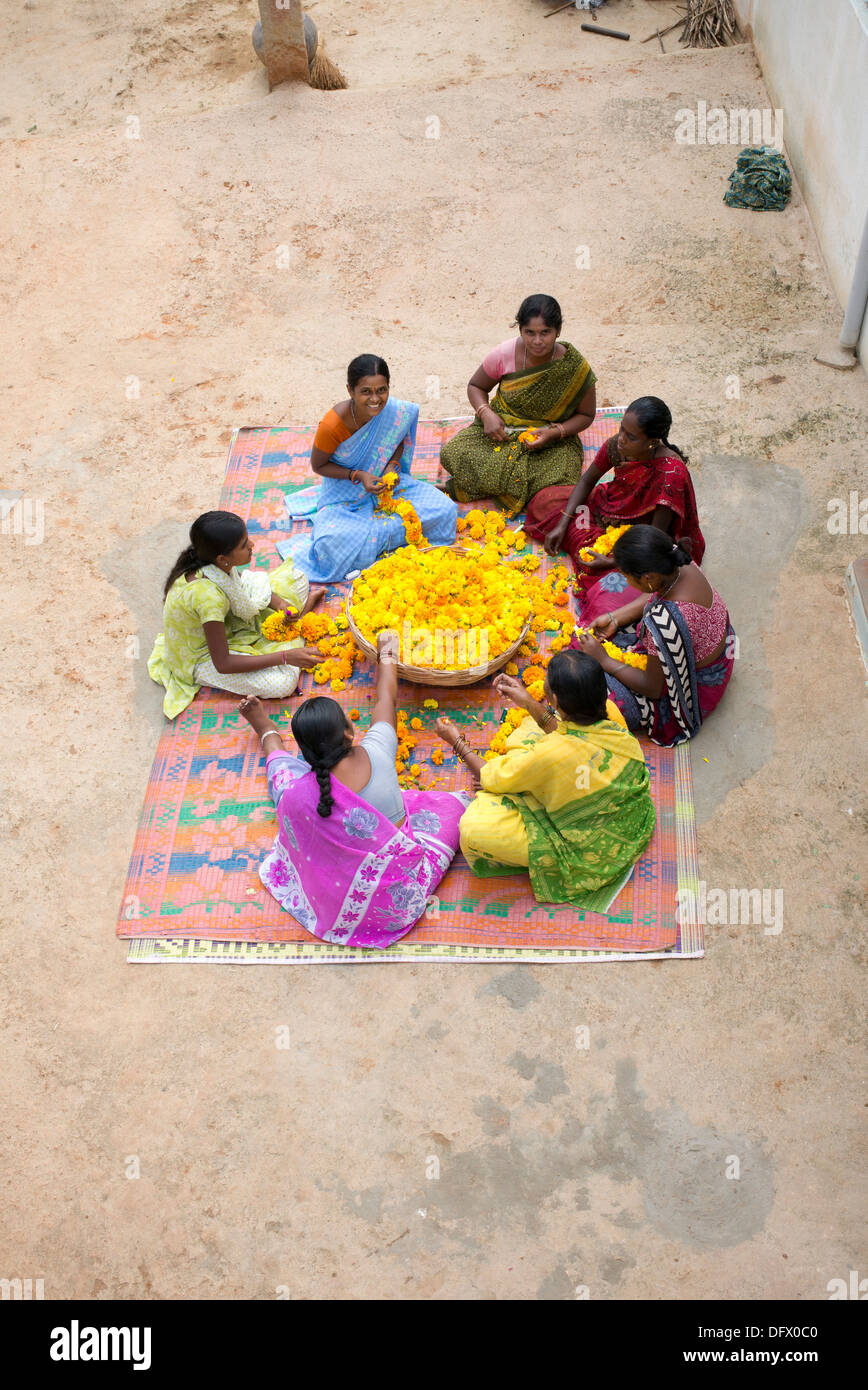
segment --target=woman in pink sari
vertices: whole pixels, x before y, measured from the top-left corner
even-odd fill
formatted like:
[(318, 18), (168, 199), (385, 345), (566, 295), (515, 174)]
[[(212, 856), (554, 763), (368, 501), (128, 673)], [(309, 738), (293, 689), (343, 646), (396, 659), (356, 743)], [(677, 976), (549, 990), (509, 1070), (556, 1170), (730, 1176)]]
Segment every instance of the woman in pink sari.
[(269, 791), (277, 811), (278, 831), (272, 848), (259, 868), (260, 878), (271, 894), (304, 928), (319, 939), (344, 946), (386, 948), (406, 934), (417, 922), (459, 847), (459, 822), (471, 798), (465, 793), (400, 790), (395, 769), (397, 673), (393, 639), (382, 633), (378, 642), (378, 675), (370, 729), (357, 744), (354, 728), (337, 702), (325, 696), (308, 699), (296, 710), (291, 726), (301, 757), (285, 752), (281, 734), (256, 697), (245, 699), (238, 708), (259, 735), (265, 752)]

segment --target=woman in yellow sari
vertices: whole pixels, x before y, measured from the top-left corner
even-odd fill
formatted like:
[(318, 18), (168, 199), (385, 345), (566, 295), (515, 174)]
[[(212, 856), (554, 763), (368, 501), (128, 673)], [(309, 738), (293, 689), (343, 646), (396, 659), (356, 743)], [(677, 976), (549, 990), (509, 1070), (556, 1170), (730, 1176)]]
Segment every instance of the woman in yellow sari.
[[(525, 508), (532, 497), (543, 488), (577, 483), (581, 476), (583, 453), (579, 436), (594, 420), (596, 411), (595, 376), (585, 358), (570, 344), (557, 341), (563, 322), (558, 302), (548, 295), (534, 295), (524, 299), (516, 317), (520, 337), (503, 342), (489, 353), (468, 384), (468, 396), (476, 416), (474, 423), (454, 436), (441, 450), (440, 461), (450, 478), (444, 490), (459, 503), (496, 496), (511, 517)], [(489, 394), (496, 387), (496, 393), (490, 402)]]
[(446, 718), (437, 720), (437, 734), (459, 755), (482, 786), (460, 821), (460, 846), (473, 873), (485, 877), (528, 871), (535, 898), (540, 902), (565, 903), (586, 911), (605, 912), (631, 874), (633, 866), (650, 841), (656, 823), (649, 787), (649, 775), (640, 744), (627, 730), (616, 708), (607, 702), (607, 687), (601, 669), (583, 654), (568, 649), (551, 657), (544, 689), (546, 705), (533, 700), (519, 679), (498, 675), (493, 685), (505, 700), (526, 710), (528, 715), (506, 739), (506, 753), (486, 762), (469, 749), (456, 725)]

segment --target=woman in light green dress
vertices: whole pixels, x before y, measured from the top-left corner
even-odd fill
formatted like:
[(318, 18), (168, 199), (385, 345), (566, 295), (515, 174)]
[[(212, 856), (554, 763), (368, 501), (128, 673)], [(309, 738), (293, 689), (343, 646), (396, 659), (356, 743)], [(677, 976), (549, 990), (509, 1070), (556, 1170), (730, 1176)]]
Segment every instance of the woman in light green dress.
[(241, 571), (251, 560), (253, 547), (243, 520), (233, 513), (216, 511), (202, 514), (191, 526), (190, 543), (174, 564), (165, 584), (164, 631), (158, 635), (148, 665), (149, 675), (167, 689), (163, 706), (165, 715), (172, 719), (188, 706), (201, 686), (206, 685), (240, 695), (257, 695), (263, 698), (285, 698), (295, 691), (300, 669), (311, 669), (322, 659), (316, 650), (305, 647), (300, 639), (276, 644), (261, 634), (261, 621), (271, 611), (281, 609), (297, 617), (308, 611), (323, 597), (324, 589), (311, 587), (305, 575), (295, 571), (290, 558), (274, 571)]

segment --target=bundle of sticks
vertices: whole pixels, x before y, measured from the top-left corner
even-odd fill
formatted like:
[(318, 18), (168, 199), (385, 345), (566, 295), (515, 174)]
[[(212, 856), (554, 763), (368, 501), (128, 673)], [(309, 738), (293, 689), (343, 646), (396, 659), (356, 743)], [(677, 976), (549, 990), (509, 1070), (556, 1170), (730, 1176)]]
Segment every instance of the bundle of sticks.
[(686, 16), (683, 29), (679, 37), (680, 42), (696, 48), (708, 48), (725, 45), (737, 38), (738, 28), (732, 0), (687, 0)]
[(652, 32), (639, 42), (646, 43), (657, 37), (662, 45), (662, 38), (681, 26), (680, 43), (695, 47), (725, 46), (730, 40), (737, 41), (739, 33), (732, 0), (687, 0), (686, 7), (680, 7), (685, 18), (677, 20), (666, 28)]

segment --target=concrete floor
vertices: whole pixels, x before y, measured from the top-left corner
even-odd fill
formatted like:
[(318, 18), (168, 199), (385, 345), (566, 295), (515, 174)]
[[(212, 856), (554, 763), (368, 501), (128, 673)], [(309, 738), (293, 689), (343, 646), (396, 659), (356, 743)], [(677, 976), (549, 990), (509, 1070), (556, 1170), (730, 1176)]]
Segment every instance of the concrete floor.
[[(724, 107), (769, 104), (751, 48), (678, 54), (581, 35), (574, 13), (543, 21), (540, 0), (488, 5), (323, 1), (311, 7), (351, 85), (345, 93), (266, 88), (248, 46), (252, 4), (144, 1), (130, 22), (105, 0), (81, 9), (42, 0), (10, 18), (0, 59), (0, 167), (11, 193), (3, 252), (15, 281), (0, 326), (8, 386), (1, 427), (6, 487), (45, 504), (45, 542), (3, 536), (15, 640), (4, 656), (7, 755), (3, 762), (4, 1140), (7, 1181), (0, 1225), (0, 1276), (45, 1279), (45, 1297), (292, 1298), (571, 1298), (584, 1285), (592, 1298), (824, 1299), (828, 1281), (865, 1268), (863, 1111), (864, 673), (844, 600), (843, 573), (865, 540), (828, 534), (827, 501), (861, 486), (867, 400), (864, 373), (836, 374), (811, 360), (841, 321), (799, 191), (781, 215), (731, 211), (721, 201), (735, 149), (674, 144), (675, 111), (700, 99)], [(673, 408), (673, 438), (690, 452), (708, 542), (707, 571), (730, 605), (742, 650), (730, 693), (693, 748), (701, 874), (709, 886), (784, 889), (782, 934), (752, 924), (710, 927), (705, 960), (587, 967), (130, 968), (112, 930), (162, 714), (143, 665), (159, 621), (161, 579), (192, 517), (217, 501), (232, 426), (316, 420), (341, 394), (345, 362), (364, 349), (386, 354), (397, 393), (425, 402), (427, 379), (440, 378), (431, 415), (463, 412), (465, 383), (486, 348), (506, 336), (520, 298), (542, 288), (562, 300), (566, 332), (595, 366), (601, 404), (654, 392)], [(648, 0), (611, 0), (610, 24), (643, 36), (671, 8)]]

